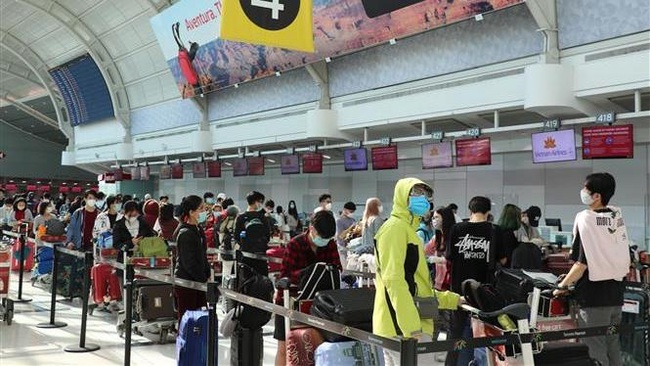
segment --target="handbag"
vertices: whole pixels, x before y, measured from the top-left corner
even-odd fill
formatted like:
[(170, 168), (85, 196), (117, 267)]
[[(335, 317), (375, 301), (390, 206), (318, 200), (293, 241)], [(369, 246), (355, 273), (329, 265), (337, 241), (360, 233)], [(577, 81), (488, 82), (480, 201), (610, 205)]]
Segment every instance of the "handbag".
[(420, 319), (427, 319), (425, 320), (433, 319), (435, 323), (439, 319), (439, 303), (434, 291), (434, 296), (430, 297), (422, 297), (414, 296), (413, 300), (420, 316)]
[(231, 337), (234, 332), (238, 324), (238, 320), (234, 317), (236, 308), (233, 308), (226, 314), (220, 326), (219, 331), (224, 337)]

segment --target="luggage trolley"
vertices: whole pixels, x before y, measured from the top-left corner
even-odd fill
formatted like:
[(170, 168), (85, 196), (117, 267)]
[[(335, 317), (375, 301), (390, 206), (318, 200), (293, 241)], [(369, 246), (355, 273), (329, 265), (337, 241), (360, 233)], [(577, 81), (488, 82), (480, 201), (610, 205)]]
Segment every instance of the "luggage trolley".
[(11, 250), (11, 247), (5, 242), (0, 242), (0, 297), (1, 301), (0, 306), (0, 319), (8, 325), (12, 324), (14, 312), (12, 300), (8, 298), (8, 293), (10, 281)]

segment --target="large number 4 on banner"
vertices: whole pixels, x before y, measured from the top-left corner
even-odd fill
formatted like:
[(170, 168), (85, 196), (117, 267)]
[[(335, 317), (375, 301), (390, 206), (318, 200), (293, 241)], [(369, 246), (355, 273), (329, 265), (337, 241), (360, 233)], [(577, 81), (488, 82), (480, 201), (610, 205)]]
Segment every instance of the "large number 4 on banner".
[(227, 40), (277, 47), (306, 52), (314, 52), (312, 9), (312, 1), (292, 0), (225, 0), (223, 8), (220, 37)]

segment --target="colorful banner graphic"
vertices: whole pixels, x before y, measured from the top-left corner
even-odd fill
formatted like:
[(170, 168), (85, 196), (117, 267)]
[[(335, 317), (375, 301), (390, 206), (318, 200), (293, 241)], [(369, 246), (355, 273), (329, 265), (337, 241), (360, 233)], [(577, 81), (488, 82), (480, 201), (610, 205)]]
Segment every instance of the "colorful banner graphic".
[[(392, 39), (405, 37), (469, 18), (479, 14), (519, 4), (524, 0), (474, 0), (454, 1), (424, 0), (405, 7), (393, 6), (386, 1), (372, 0), (385, 5), (380, 7), (370, 6), (371, 1), (353, 0), (313, 0), (313, 26), (315, 53), (304, 53), (278, 48), (228, 41), (218, 38), (222, 19), (222, 1), (206, 0), (181, 1), (151, 19), (151, 25), (183, 98), (211, 92), (218, 89), (300, 67), (313, 62), (385, 43)], [(261, 2), (289, 4), (289, 0), (257, 0)], [(396, 8), (390, 13), (382, 14), (385, 10)]]

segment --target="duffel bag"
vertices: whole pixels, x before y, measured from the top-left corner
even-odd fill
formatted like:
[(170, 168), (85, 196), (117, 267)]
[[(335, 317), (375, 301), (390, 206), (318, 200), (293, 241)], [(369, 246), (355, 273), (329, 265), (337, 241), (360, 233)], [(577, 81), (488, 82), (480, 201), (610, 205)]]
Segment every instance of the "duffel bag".
[[(336, 322), (344, 325), (370, 332), (372, 331), (372, 317), (374, 305), (375, 293), (375, 288), (358, 288), (354, 289), (344, 289), (320, 291), (316, 294), (310, 311), (312, 315)], [(349, 340), (345, 337), (327, 332), (323, 332), (324, 338), (330, 342), (339, 342)]]

